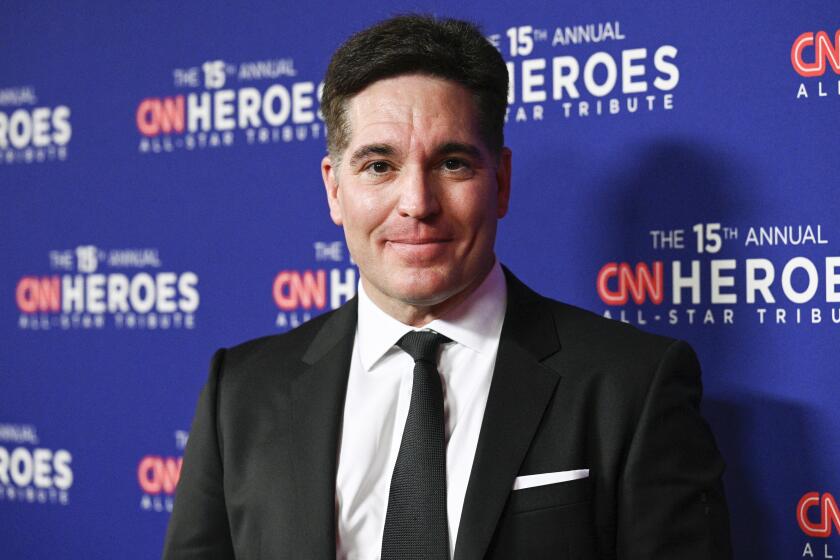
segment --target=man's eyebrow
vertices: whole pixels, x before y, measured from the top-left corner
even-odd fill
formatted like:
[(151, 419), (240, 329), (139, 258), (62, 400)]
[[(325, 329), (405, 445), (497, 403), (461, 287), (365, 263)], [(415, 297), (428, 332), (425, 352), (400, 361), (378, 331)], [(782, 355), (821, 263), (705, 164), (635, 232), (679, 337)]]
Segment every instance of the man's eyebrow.
[(354, 151), (349, 161), (349, 165), (353, 167), (361, 160), (371, 155), (392, 156), (396, 153), (396, 150), (391, 146), (387, 144), (368, 144), (360, 147)]
[(434, 153), (440, 155), (444, 155), (458, 153), (463, 153), (475, 159), (482, 160), (482, 152), (478, 147), (471, 144), (456, 142), (447, 142), (438, 146)]

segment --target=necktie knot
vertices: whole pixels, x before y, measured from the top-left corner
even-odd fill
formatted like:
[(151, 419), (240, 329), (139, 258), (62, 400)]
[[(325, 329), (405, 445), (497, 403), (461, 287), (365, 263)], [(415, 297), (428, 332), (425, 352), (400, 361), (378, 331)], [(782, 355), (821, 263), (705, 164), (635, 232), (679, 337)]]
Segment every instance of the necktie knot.
[(410, 355), (415, 362), (421, 361), (425, 361), (433, 364), (437, 364), (437, 352), (440, 344), (452, 341), (450, 339), (440, 334), (433, 331), (411, 331), (406, 334), (397, 342), (397, 346)]

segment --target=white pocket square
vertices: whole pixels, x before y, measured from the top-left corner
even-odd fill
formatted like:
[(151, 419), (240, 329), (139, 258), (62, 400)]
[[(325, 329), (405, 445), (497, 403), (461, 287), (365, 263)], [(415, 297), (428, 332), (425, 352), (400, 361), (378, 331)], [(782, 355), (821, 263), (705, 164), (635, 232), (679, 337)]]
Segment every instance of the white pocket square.
[(517, 490), (575, 480), (586, 478), (589, 476), (589, 469), (573, 470), (543, 473), (516, 477), (512, 490)]

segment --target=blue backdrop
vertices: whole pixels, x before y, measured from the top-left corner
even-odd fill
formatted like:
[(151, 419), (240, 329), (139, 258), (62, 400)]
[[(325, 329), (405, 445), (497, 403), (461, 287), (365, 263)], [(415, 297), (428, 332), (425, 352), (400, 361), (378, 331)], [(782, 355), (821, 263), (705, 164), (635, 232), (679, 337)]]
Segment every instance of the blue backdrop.
[(0, 537), (3, 558), (149, 558), (159, 556), (192, 414), (212, 351), (252, 337), (282, 331), (345, 301), (355, 290), (356, 275), (339, 230), (328, 219), (318, 164), (324, 152), (324, 125), (317, 113), (321, 79), (331, 53), (350, 33), (390, 14), (416, 10), (476, 20), (509, 62), (513, 87), (505, 141), (515, 154), (511, 211), (501, 224), (497, 254), (520, 278), (547, 295), (693, 343), (704, 367), (705, 411), (729, 466), (725, 479), (738, 558), (828, 558), (840, 552), (840, 522), (832, 493), (840, 498), (838, 344), (840, 340), (840, 214), (836, 141), (840, 116), (840, 10), (834, 1), (715, 3), (694, 8), (670, 2), (484, 2), (455, 7), (443, 2), (397, 1), (385, 13), (362, 3), (299, 3), (257, 2), (238, 8), (189, 3), (5, 3), (0, 21), (0, 337)]

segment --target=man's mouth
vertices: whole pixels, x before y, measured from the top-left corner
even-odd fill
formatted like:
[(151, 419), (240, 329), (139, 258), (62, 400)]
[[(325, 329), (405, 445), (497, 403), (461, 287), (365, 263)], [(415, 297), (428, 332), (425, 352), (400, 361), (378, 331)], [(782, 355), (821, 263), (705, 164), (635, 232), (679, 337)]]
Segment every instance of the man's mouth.
[(433, 260), (443, 255), (452, 239), (440, 237), (400, 237), (387, 239), (386, 246), (407, 261), (416, 263)]
[(452, 240), (448, 238), (438, 237), (408, 237), (404, 238), (393, 238), (388, 240), (389, 243), (396, 243), (410, 245), (419, 245), (441, 243), (445, 243)]

